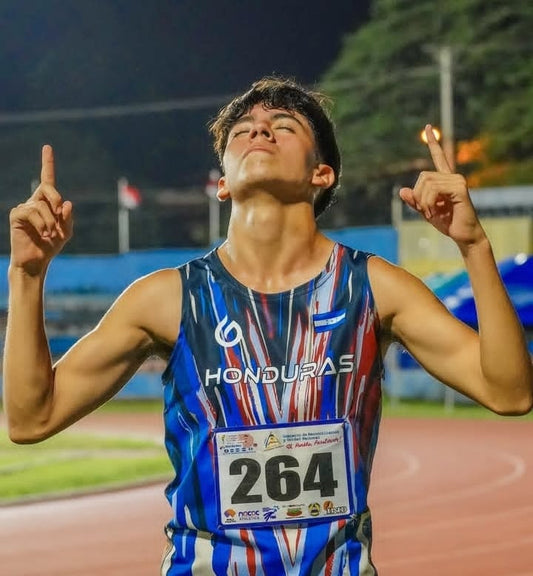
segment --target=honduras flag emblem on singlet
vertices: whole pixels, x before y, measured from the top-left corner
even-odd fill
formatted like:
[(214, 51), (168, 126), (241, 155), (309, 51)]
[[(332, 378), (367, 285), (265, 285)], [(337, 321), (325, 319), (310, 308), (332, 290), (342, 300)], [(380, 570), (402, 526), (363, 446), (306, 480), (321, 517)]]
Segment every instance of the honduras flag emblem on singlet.
[(315, 332), (323, 332), (332, 330), (343, 324), (346, 318), (346, 310), (344, 309), (342, 310), (337, 310), (326, 312), (327, 313), (315, 314), (313, 316), (313, 323)]

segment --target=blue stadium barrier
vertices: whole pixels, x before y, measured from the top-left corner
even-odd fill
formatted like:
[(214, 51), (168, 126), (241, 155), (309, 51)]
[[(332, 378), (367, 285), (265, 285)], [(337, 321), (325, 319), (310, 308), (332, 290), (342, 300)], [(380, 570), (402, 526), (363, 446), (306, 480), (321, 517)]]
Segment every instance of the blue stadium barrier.
[(117, 398), (124, 399), (141, 399), (158, 398), (162, 397), (163, 389), (161, 378), (161, 374), (157, 372), (139, 372), (133, 376), (123, 389), (117, 394)]
[(391, 226), (375, 226), (371, 227), (345, 228), (344, 229), (323, 231), (325, 234), (333, 240), (341, 243), (355, 249), (375, 254), (395, 264), (398, 264), (398, 238), (397, 231)]
[[(208, 252), (209, 248), (193, 249), (165, 249), (129, 252), (125, 254), (105, 255), (74, 255), (60, 254), (51, 263), (46, 280), (46, 294), (51, 295), (78, 295), (115, 297), (136, 279), (159, 269), (177, 267)], [(325, 230), (324, 233), (333, 240), (354, 248), (376, 254), (394, 263), (398, 261), (398, 247), (397, 232), (391, 227), (376, 227), (348, 228), (340, 230)], [(118, 395), (119, 398), (137, 398), (162, 397), (162, 387), (159, 373), (138, 371)], [(50, 338), (50, 347), (54, 357), (59, 357), (71, 347), (79, 337), (68, 335), (55, 335)], [(6, 310), (8, 288), (7, 281), (8, 257), (4, 256), (0, 258), (0, 309)], [(47, 320), (58, 320), (61, 314), (55, 310), (47, 312)]]
[[(93, 293), (118, 294), (136, 279), (159, 269), (179, 266), (192, 259), (204, 255), (209, 248), (193, 249), (165, 249), (129, 252), (124, 254), (106, 255), (58, 255), (51, 263), (46, 280), (46, 293)], [(327, 236), (350, 247), (377, 254), (394, 263), (398, 261), (397, 232), (391, 227), (352, 228), (324, 231)], [(7, 270), (10, 259), (4, 255), (0, 260), (0, 301), (5, 303), (7, 296)]]
[[(205, 250), (177, 249), (173, 250), (160, 250), (112, 255), (59, 255), (51, 262), (46, 281), (46, 293), (66, 293), (89, 294), (94, 293), (117, 294), (126, 288), (131, 282), (143, 276), (159, 269), (178, 266), (205, 253)], [(0, 294), (4, 300), (7, 295), (7, 270), (9, 262), (8, 257), (0, 257)]]

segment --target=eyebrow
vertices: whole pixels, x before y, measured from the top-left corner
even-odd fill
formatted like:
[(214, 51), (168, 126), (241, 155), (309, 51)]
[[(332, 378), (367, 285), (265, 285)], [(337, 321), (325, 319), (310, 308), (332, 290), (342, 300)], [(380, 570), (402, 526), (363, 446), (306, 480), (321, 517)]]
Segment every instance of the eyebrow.
[[(305, 128), (302, 122), (295, 116), (287, 112), (276, 112), (270, 119), (274, 121), (282, 119), (287, 119), (292, 120), (296, 122), (303, 128)], [(239, 117), (231, 127), (232, 130), (236, 126), (242, 123), (249, 122), (253, 122), (254, 118), (252, 115), (248, 114), (247, 115)]]

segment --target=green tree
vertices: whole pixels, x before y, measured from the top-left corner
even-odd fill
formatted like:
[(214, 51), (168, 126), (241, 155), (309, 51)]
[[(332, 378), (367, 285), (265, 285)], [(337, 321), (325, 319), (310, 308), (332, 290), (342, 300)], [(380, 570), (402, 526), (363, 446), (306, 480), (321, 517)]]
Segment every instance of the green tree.
[[(457, 87), (463, 100), (458, 103), (459, 112), (468, 118), (473, 129), (467, 137), (479, 138), (486, 143), (484, 160), (474, 167), (480, 184), (509, 184), (533, 182), (533, 58), (533, 37), (531, 33), (533, 26), (533, 4), (516, 0), (493, 0), (488, 4), (479, 0), (452, 0), (449, 7), (455, 25), (449, 39), (457, 45), (458, 58)], [(492, 175), (495, 171), (500, 175), (492, 181)]]
[[(426, 151), (419, 138), (420, 131), (427, 122), (439, 125), (440, 112), (437, 52), (440, 46), (451, 45), (454, 56), (454, 93), (455, 135), (457, 140), (470, 140), (482, 137), (488, 144), (485, 156), (488, 162), (501, 161), (523, 163), (533, 152), (533, 114), (531, 110), (533, 75), (533, 62), (529, 56), (532, 49), (533, 5), (516, 0), (452, 0), (445, 3), (428, 0), (376, 0), (372, 16), (368, 23), (346, 38), (340, 56), (323, 78), (322, 88), (335, 100), (333, 115), (339, 129), (339, 138), (344, 160), (343, 188), (348, 191), (357, 189), (357, 198), (346, 198), (354, 208), (354, 220), (359, 223), (372, 221), (371, 215), (360, 210), (361, 205), (383, 217), (394, 183), (410, 184), (419, 170), (428, 164)], [(513, 181), (512, 173), (507, 171), (508, 181)]]

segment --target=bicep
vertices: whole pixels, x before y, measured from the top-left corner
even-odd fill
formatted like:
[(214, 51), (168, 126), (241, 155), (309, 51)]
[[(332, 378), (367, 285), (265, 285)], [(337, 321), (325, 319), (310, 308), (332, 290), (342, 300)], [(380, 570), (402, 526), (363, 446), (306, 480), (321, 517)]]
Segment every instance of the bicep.
[(392, 331), (395, 337), (417, 360), (428, 372), (442, 382), (469, 396), (478, 398), (475, 389), (482, 380), (479, 358), (479, 339), (475, 331), (452, 316), (444, 306), (431, 295), (425, 294), (426, 289), (416, 292), (416, 300), (399, 313), (392, 323)]
[(116, 319), (112, 312), (93, 330), (78, 341), (54, 366), (54, 400), (56, 410), (76, 414), (80, 409), (85, 413), (97, 407), (116, 393), (132, 376), (147, 356), (146, 334), (139, 328)]
[(149, 278), (131, 286), (117, 300), (94, 329), (78, 341), (54, 366), (54, 387), (50, 426), (52, 433), (69, 425), (107, 401), (121, 389), (150, 355), (160, 352), (165, 343), (176, 337), (179, 318), (176, 293), (173, 299), (165, 297), (166, 286), (163, 282)]
[(379, 314), (383, 315), (385, 328), (389, 333), (391, 339), (400, 342), (431, 375), (462, 393), (482, 403), (482, 393), (483, 380), (480, 365), (478, 334), (451, 314), (422, 281), (401, 269), (381, 261), (374, 264), (373, 287)]

